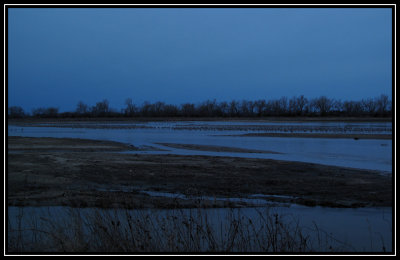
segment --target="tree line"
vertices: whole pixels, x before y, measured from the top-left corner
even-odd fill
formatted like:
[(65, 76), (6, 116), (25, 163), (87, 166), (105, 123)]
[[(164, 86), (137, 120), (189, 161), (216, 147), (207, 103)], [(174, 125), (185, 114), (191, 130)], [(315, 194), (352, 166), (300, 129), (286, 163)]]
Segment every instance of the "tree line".
[(25, 112), (21, 106), (13, 106), (8, 108), (8, 114), (9, 118), (21, 118), (25, 117), (44, 118), (63, 118), (86, 117), (275, 117), (318, 116), (367, 117), (388, 117), (392, 116), (392, 102), (387, 95), (382, 94), (378, 97), (364, 99), (357, 101), (342, 101), (321, 96), (317, 98), (308, 99), (302, 95), (290, 98), (284, 97), (268, 100), (262, 99), (253, 101), (243, 100), (237, 100), (218, 102), (214, 99), (198, 103), (186, 103), (179, 105), (168, 104), (159, 101), (154, 103), (146, 102), (139, 106), (133, 103), (131, 98), (125, 99), (125, 107), (118, 111), (110, 107), (109, 101), (105, 99), (96, 103), (94, 106), (90, 106), (81, 101), (78, 102), (75, 111), (60, 113), (58, 108), (54, 107), (43, 108), (43, 107), (33, 109), (30, 113)]

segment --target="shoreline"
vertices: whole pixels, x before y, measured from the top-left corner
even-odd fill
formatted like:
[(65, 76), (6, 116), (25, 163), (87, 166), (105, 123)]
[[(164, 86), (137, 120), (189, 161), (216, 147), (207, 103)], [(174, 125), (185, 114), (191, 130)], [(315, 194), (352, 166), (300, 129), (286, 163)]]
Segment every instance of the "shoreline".
[[(34, 138), (8, 137), (8, 147), (10, 151), (18, 151), (18, 153), (8, 153), (7, 192), (9, 206), (62, 206), (116, 208), (186, 208), (198, 205), (196, 199), (186, 199), (150, 196), (142, 192), (147, 191), (183, 194), (190, 197), (245, 198), (254, 194), (269, 195), (271, 200), (278, 203), (291, 203), (309, 206), (344, 207), (369, 207), (392, 206), (392, 176), (382, 175), (377, 171), (356, 169), (307, 163), (282, 161), (277, 160), (230, 157), (136, 154), (121, 154), (113, 151), (129, 148), (125, 145), (115, 142), (86, 140), (69, 138)], [(201, 203), (200, 207), (242, 207), (251, 206), (229, 201), (207, 200)], [(108, 151), (99, 151), (108, 145)]]
[(98, 152), (108, 152), (131, 151), (136, 151), (140, 149), (131, 145), (113, 141), (100, 140), (75, 138), (64, 138), (42, 137), (38, 138), (32, 137), (8, 136), (8, 151), (15, 152), (47, 152), (45, 151), (52, 152)]
[(220, 146), (212, 145), (206, 145), (190, 144), (168, 143), (155, 143), (155, 144), (178, 149), (194, 150), (199, 151), (223, 152), (240, 153), (252, 153), (273, 154), (283, 154), (279, 152), (277, 152), (264, 150), (248, 149), (241, 148), (235, 147)]

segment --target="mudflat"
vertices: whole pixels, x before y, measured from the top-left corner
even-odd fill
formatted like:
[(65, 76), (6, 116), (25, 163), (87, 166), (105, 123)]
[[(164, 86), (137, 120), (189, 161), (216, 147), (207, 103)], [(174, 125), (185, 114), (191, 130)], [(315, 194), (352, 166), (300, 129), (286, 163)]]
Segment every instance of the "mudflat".
[(29, 151), (36, 152), (45, 151), (49, 152), (53, 151), (76, 152), (89, 152), (94, 151), (98, 152), (115, 151), (136, 150), (138, 149), (130, 145), (111, 141), (93, 140), (74, 138), (57, 138), (45, 137), (39, 138), (21, 137), (17, 137), (13, 136), (8, 138), (8, 152), (16, 152)]
[[(136, 154), (119, 153), (119, 151), (133, 150), (137, 148), (124, 144), (114, 142), (64, 138), (42, 138), (8, 137), (7, 174), (7, 193), (8, 205), (31, 206), (58, 206), (120, 208), (167, 208), (200, 206), (205, 207), (232, 207), (249, 206), (239, 202), (234, 202), (215, 200), (197, 200), (202, 196), (221, 198), (246, 198), (256, 194), (275, 195), (269, 199), (279, 202), (297, 203), (311, 206), (350, 207), (392, 206), (392, 176), (373, 171), (321, 165), (309, 163), (281, 161), (275, 160), (231, 157)], [(155, 191), (188, 195), (188, 199), (150, 196), (142, 191)]]

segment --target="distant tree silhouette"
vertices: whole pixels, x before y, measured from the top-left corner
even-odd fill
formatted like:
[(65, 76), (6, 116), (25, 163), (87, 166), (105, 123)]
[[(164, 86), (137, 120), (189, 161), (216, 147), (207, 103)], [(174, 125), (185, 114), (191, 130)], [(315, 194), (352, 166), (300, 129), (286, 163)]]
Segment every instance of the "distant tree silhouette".
[[(140, 106), (136, 106), (133, 102), (131, 98), (126, 98), (125, 103), (126, 107), (117, 112), (117, 110), (111, 108), (107, 99), (96, 103), (96, 105), (90, 108), (83, 101), (79, 101), (74, 112), (68, 112), (58, 113), (58, 108), (52, 107), (46, 108), (40, 107), (32, 110), (32, 116), (41, 118), (62, 117), (115, 117), (127, 116), (132, 117), (211, 117), (253, 117), (284, 116), (288, 117), (303, 116), (339, 116), (350, 117), (371, 116), (387, 117), (392, 115), (392, 102), (387, 95), (382, 94), (378, 97), (359, 100), (348, 100), (344, 101), (332, 99), (323, 96), (309, 100), (302, 95), (290, 98), (284, 97), (269, 100), (261, 99), (255, 101), (243, 100), (239, 101), (235, 100), (218, 102), (214, 99), (205, 101), (197, 104), (191, 103), (185, 103), (179, 106), (159, 101), (154, 103), (146, 101)], [(17, 106), (8, 107), (8, 114), (9, 118), (19, 118), (28, 116), (21, 107)]]
[(299, 96), (300, 97), (295, 98), (295, 107), (296, 115), (304, 115), (305, 109), (308, 103), (307, 97), (306, 99), (303, 95)]
[(41, 107), (32, 110), (32, 114), (34, 117), (45, 118), (53, 118), (58, 117), (58, 108), (53, 107), (45, 108)]
[(79, 115), (83, 115), (88, 113), (88, 106), (81, 101), (79, 101), (77, 105), (76, 112)]
[(345, 115), (348, 116), (356, 116), (362, 114), (362, 106), (361, 102), (357, 101), (344, 101), (342, 105), (342, 109)]
[(107, 99), (102, 100), (104, 101), (98, 102), (97, 102), (95, 106), (92, 107), (92, 114), (95, 116), (103, 117), (108, 115), (109, 111), (110, 113), (109, 103)]
[(260, 117), (261, 115), (262, 117), (265, 113), (266, 108), (266, 104), (267, 104), (265, 100), (258, 100), (254, 102), (254, 104), (255, 114)]
[(363, 99), (361, 102), (361, 106), (364, 113), (368, 115), (375, 115), (377, 106), (376, 105), (376, 104), (372, 98), (367, 98), (369, 99)]
[(389, 110), (390, 103), (389, 98), (387, 95), (383, 95), (383, 93), (380, 97), (376, 98), (376, 102), (375, 102), (377, 107), (377, 111), (380, 116), (384, 116)]
[(318, 115), (325, 116), (330, 111), (333, 105), (333, 101), (325, 96), (321, 96), (321, 97), (314, 99), (311, 102), (311, 104), (316, 112), (320, 114)]
[(126, 116), (134, 116), (136, 112), (137, 108), (136, 107), (133, 103), (132, 99), (131, 98), (127, 98), (125, 101), (126, 108), (125, 108), (124, 112)]
[(21, 118), (25, 117), (25, 113), (22, 107), (18, 106), (12, 106), (8, 108), (8, 112), (9, 118)]
[(229, 116), (234, 117), (235, 117), (239, 115), (239, 103), (237, 101), (233, 100), (229, 103)]
[(182, 104), (180, 109), (181, 113), (180, 114), (185, 117), (191, 117), (196, 116), (196, 112), (195, 105), (191, 103), (184, 103), (186, 104)]

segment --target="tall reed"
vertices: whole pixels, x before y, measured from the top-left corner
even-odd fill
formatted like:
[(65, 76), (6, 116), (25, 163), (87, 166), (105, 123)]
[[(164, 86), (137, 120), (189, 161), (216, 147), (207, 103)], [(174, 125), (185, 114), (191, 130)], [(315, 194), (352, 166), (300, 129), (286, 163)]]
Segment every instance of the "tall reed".
[(106, 253), (119, 252), (135, 253), (148, 252), (183, 253), (209, 252), (230, 253), (252, 252), (269, 253), (288, 252), (292, 253), (338, 251), (354, 251), (351, 247), (340, 242), (325, 233), (316, 226), (312, 229), (301, 227), (299, 220), (295, 216), (283, 215), (271, 208), (256, 209), (256, 215), (248, 215), (243, 209), (206, 209), (202, 208), (165, 210), (149, 209), (143, 210), (107, 209), (92, 208), (88, 209), (69, 208), (66, 214), (55, 214), (49, 211), (39, 217), (27, 216), (21, 208), (17, 218), (8, 222), (8, 252), (102, 252)]

